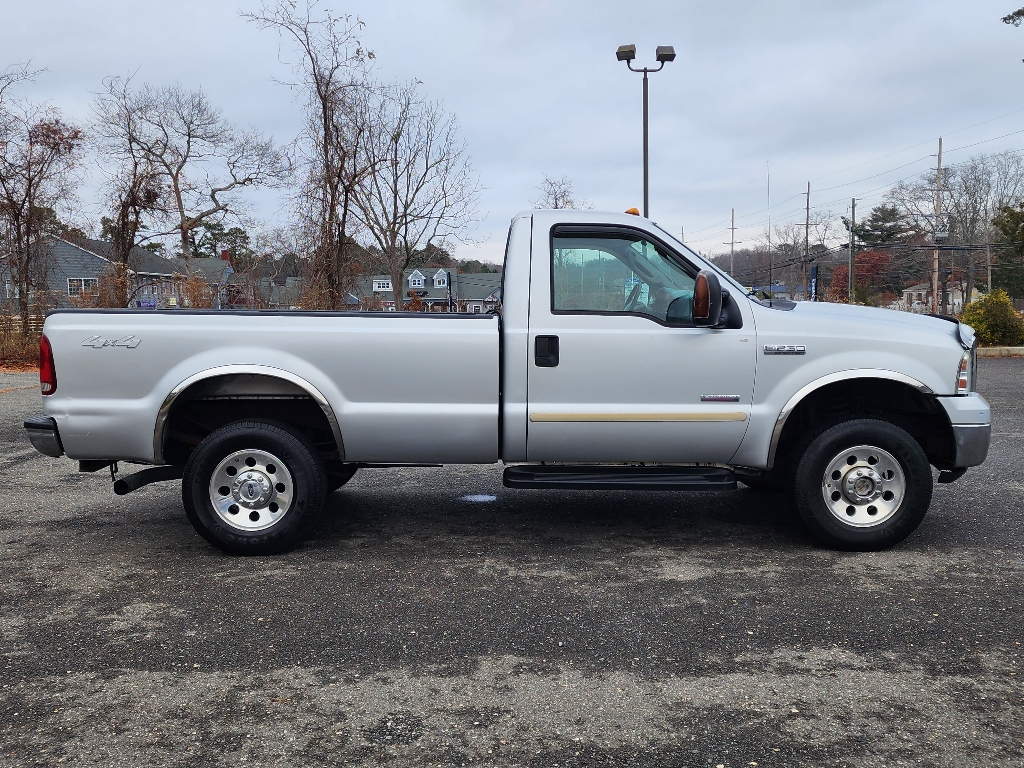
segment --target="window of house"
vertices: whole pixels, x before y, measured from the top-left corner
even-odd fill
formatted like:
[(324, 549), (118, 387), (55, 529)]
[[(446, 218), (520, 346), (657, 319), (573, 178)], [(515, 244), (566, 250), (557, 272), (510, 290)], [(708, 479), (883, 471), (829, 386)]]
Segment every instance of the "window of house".
[(676, 325), (692, 325), (692, 304), (695, 279), (665, 248), (637, 234), (614, 232), (567, 230), (562, 234), (557, 229), (552, 241), (552, 311), (573, 313), (638, 314)]
[(392, 291), (392, 285), (390, 280), (375, 280), (373, 286), (373, 291)]
[(410, 287), (417, 288), (422, 288), (424, 285), (424, 278), (422, 274), (416, 271), (410, 275), (409, 279)]
[(434, 275), (434, 287), (439, 288), (446, 287), (447, 283), (446, 274), (442, 272), (439, 272)]
[(84, 292), (88, 293), (97, 290), (98, 278), (68, 278), (68, 296), (79, 296)]

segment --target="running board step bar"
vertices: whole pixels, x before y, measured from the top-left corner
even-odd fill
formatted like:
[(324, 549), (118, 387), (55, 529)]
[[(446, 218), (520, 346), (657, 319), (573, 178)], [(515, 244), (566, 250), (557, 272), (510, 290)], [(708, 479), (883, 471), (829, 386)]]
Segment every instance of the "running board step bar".
[(735, 490), (737, 486), (735, 475), (732, 470), (716, 467), (606, 466), (528, 465), (507, 467), (504, 471), (503, 485), (510, 488), (598, 490), (667, 490), (684, 491)]

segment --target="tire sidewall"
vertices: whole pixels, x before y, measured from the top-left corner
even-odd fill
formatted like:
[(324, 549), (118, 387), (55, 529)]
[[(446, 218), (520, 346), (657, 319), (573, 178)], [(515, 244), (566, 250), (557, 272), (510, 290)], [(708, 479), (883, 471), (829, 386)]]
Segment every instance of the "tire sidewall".
[[(191, 455), (185, 467), (182, 489), (183, 503), (190, 522), (207, 541), (224, 550), (236, 554), (273, 554), (294, 546), (322, 509), (326, 495), (326, 483), (323, 465), (312, 446), (305, 437), (282, 424), (258, 421), (241, 421), (224, 426), (210, 434)], [(259, 531), (247, 532), (233, 528), (222, 521), (215, 511), (209, 496), (210, 479), (218, 464), (231, 453), (249, 449), (265, 450), (278, 458), (291, 473), (294, 489), (293, 502), (287, 513), (273, 526)]]
[[(797, 465), (794, 481), (796, 502), (802, 518), (817, 538), (833, 548), (855, 551), (867, 551), (887, 548), (902, 540), (915, 530), (927, 512), (931, 501), (933, 484), (930, 464), (922, 448), (910, 434), (896, 425), (876, 419), (860, 419), (840, 423), (825, 430), (807, 444)], [(901, 466), (906, 484), (903, 502), (893, 515), (880, 524), (864, 528), (845, 524), (833, 515), (822, 495), (822, 481), (825, 470), (831, 460), (843, 451), (858, 445), (873, 445), (890, 453)]]

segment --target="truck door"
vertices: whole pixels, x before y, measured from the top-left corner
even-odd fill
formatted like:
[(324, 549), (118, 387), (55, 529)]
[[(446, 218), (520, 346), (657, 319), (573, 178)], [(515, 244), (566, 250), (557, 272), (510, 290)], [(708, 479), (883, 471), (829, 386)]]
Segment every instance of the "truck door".
[(643, 231), (619, 226), (571, 224), (547, 228), (535, 226), (532, 252), (529, 342), (527, 453), (529, 461), (594, 462), (729, 462), (743, 438), (751, 410), (756, 349), (752, 315), (743, 306), (743, 329), (695, 328), (689, 316), (697, 268), (665, 244)]

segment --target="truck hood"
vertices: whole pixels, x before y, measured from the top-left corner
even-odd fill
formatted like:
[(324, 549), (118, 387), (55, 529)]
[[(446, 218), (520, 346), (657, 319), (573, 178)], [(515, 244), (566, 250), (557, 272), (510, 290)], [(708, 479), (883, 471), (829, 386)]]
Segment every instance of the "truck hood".
[(896, 329), (903, 331), (911, 329), (921, 332), (933, 332), (959, 341), (957, 331), (957, 323), (942, 319), (925, 315), (873, 307), (822, 302), (797, 302), (791, 313), (805, 321), (819, 318), (824, 321), (832, 321), (856, 323), (860, 326), (872, 325), (887, 329)]

